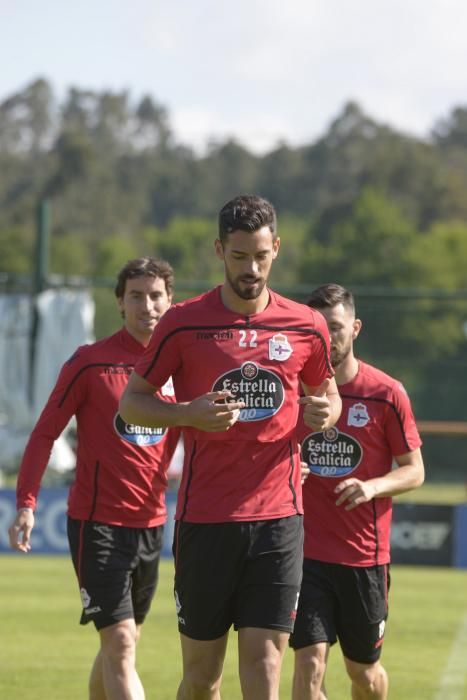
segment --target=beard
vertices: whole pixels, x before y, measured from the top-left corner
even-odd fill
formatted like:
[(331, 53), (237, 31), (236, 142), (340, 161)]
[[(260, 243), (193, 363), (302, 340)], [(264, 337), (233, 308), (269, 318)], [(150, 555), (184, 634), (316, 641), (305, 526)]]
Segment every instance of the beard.
[(351, 350), (351, 345), (350, 343), (340, 350), (335, 349), (331, 349), (330, 357), (333, 368), (337, 368), (348, 356)]
[[(250, 300), (258, 298), (266, 285), (266, 280), (252, 276), (245, 276), (234, 279), (230, 276), (227, 268), (225, 271), (227, 280), (230, 286), (237, 296), (244, 300)], [(254, 282), (256, 286), (250, 286), (244, 287), (243, 284), (250, 284)]]

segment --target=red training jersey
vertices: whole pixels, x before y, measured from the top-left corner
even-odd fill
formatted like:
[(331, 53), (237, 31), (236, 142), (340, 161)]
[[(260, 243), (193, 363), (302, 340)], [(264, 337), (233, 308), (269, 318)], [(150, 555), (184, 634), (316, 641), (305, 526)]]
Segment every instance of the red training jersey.
[(298, 426), (298, 437), (301, 444), (302, 458), (309, 466), (311, 472), (303, 487), (305, 536), (304, 557), (322, 561), (353, 566), (369, 566), (388, 563), (390, 559), (390, 530), (392, 514), (392, 501), (390, 497), (376, 498), (349, 511), (345, 511), (345, 504), (336, 507), (335, 485), (340, 481), (352, 477), (364, 481), (387, 474), (391, 469), (393, 458), (417, 449), (421, 443), (409, 399), (401, 383), (368, 364), (359, 361), (358, 373), (353, 380), (339, 387), (343, 405), (341, 415), (335, 427), (323, 432), (311, 433), (301, 417)]
[(333, 373), (329, 359), (329, 333), (322, 314), (270, 291), (270, 301), (265, 311), (246, 317), (226, 308), (221, 300), (221, 286), (209, 292), (171, 307), (159, 322), (144, 355), (135, 367), (136, 372), (156, 387), (160, 387), (172, 376), (178, 402), (190, 401), (210, 391), (230, 390), (235, 398), (246, 402), (238, 421), (226, 432), (206, 432), (192, 428), (184, 428), (185, 456), (182, 480), (179, 491), (176, 518), (192, 522), (250, 521), (285, 517), (302, 512), (299, 455), (295, 428), (298, 414), (299, 381), (313, 388)]
[[(17, 507), (35, 507), (42, 477), (47, 465), (53, 444), (74, 414), (77, 424), (77, 452), (75, 480), (70, 489), (68, 503), (68, 514), (74, 518), (132, 527), (152, 527), (164, 523), (166, 519), (165, 492), (167, 485), (166, 473), (180, 433), (177, 429), (151, 429), (125, 423), (118, 413), (119, 400), (135, 364), (145, 348), (123, 328), (115, 334), (91, 345), (81, 346), (63, 366), (56, 384), (28, 441), (20, 468), (17, 485)], [(169, 385), (159, 394), (168, 400), (173, 400), (173, 388)]]

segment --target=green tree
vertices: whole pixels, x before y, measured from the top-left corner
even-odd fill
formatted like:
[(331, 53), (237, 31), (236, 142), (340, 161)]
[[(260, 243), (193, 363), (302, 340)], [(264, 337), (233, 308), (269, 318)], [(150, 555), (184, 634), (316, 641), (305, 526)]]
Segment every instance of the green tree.
[(25, 154), (36, 157), (40, 152), (46, 151), (55, 123), (55, 111), (53, 95), (50, 85), (44, 79), (39, 78), (29, 84), (22, 90), (13, 94), (0, 104), (0, 153), (6, 153)]
[(443, 148), (447, 148), (454, 147), (463, 149), (467, 149), (467, 107), (456, 107), (451, 112), (448, 117), (437, 121), (432, 131), (432, 135), (434, 140), (437, 145)]
[(306, 282), (307, 279), (336, 280), (347, 286), (405, 287), (410, 286), (413, 275), (411, 260), (407, 258), (406, 251), (415, 233), (409, 221), (405, 219), (397, 206), (388, 201), (384, 194), (371, 188), (366, 188), (352, 205), (338, 206), (329, 209), (311, 226), (308, 242), (303, 252), (302, 264), (299, 269), (300, 281)]

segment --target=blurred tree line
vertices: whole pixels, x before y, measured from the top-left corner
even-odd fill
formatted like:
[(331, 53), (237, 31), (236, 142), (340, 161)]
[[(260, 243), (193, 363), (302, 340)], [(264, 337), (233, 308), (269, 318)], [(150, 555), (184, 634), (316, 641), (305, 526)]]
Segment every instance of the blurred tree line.
[[(12, 274), (32, 274), (34, 261), (36, 203), (46, 197), (52, 204), (51, 273), (113, 279), (116, 271), (129, 258), (152, 253), (172, 261), (179, 284), (178, 299), (220, 281), (222, 272), (212, 251), (216, 230), (216, 214), (224, 202), (240, 192), (257, 192), (272, 200), (278, 211), (282, 249), (273, 273), (272, 286), (304, 301), (312, 286), (334, 280), (353, 289), (366, 330), (359, 341), (360, 355), (402, 378), (410, 391), (420, 418), (465, 420), (467, 296), (467, 108), (459, 107), (435, 124), (429, 138), (424, 140), (399, 132), (370, 118), (355, 102), (346, 103), (325, 134), (314, 143), (292, 148), (282, 142), (264, 156), (255, 155), (235, 140), (211, 143), (203, 156), (175, 140), (166, 108), (147, 95), (134, 102), (127, 92), (94, 91), (72, 88), (59, 103), (46, 79), (38, 79), (0, 103), (0, 270)], [(109, 312), (112, 301), (109, 291), (98, 290), (98, 336), (118, 325), (118, 316)]]

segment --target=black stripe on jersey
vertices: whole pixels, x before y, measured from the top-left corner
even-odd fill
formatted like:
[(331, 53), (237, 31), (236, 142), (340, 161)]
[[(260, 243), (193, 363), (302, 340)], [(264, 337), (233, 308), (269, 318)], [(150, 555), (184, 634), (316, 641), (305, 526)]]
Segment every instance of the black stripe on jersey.
[(340, 394), (342, 398), (350, 399), (360, 401), (372, 401), (387, 404), (394, 412), (397, 418), (406, 447), (408, 452), (412, 451), (408, 443), (404, 429), (401, 417), (396, 407), (392, 402), (387, 399), (357, 395), (344, 394)]
[(258, 324), (252, 324), (246, 322), (241, 324), (229, 325), (207, 325), (185, 326), (175, 329), (166, 335), (161, 342), (158, 349), (143, 376), (145, 379), (155, 364), (166, 342), (173, 336), (178, 333), (188, 331), (198, 331), (217, 330), (219, 331), (245, 329), (249, 330), (251, 329), (264, 330), (278, 332), (290, 332), (303, 333), (317, 336), (321, 343), (325, 352), (326, 362), (328, 369), (333, 377), (334, 371), (331, 365), (326, 349), (326, 343), (321, 333), (315, 329), (298, 327), (280, 326), (273, 326)]
[(290, 461), (291, 469), (289, 477), (289, 484), (292, 495), (294, 507), (297, 514), (299, 513), (297, 503), (296, 491), (295, 490), (293, 484), (294, 460), (294, 455), (292, 442), (289, 442), (289, 447)]
[(194, 441), (193, 448), (190, 457), (189, 464), (189, 468), (188, 466), (189, 471), (186, 486), (184, 492), (184, 496), (183, 509), (180, 516), (180, 521), (184, 520), (184, 517), (186, 513), (188, 500), (188, 494), (190, 486), (193, 476), (193, 464), (196, 452), (196, 441)]
[(62, 406), (69, 392), (74, 384), (78, 379), (84, 371), (94, 368), (99, 367), (125, 367), (129, 368), (134, 369), (134, 364), (120, 363), (92, 363), (83, 367), (75, 374), (73, 378), (69, 383), (64, 392), (58, 404), (59, 409)]
[(95, 467), (94, 480), (93, 499), (89, 515), (88, 520), (92, 520), (94, 515), (95, 510), (97, 501), (98, 489), (99, 474), (100, 468), (100, 463), (101, 462), (97, 461)]
[(372, 498), (373, 519), (373, 523), (375, 535), (375, 565), (379, 564), (378, 563), (379, 547), (379, 535), (377, 525), (377, 513), (376, 500), (378, 499)]

